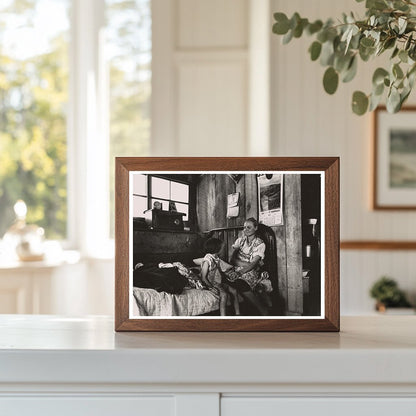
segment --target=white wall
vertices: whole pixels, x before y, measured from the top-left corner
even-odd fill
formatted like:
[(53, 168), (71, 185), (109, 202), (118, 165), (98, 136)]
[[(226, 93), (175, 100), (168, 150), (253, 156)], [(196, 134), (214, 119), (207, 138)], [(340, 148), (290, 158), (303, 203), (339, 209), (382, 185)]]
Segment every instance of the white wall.
[[(335, 96), (328, 96), (322, 89), (322, 77), (325, 69), (315, 62), (311, 62), (307, 50), (312, 40), (308, 37), (293, 40), (289, 45), (282, 45), (280, 37), (272, 36), (272, 75), (271, 146), (273, 155), (286, 156), (313, 156), (324, 155), (341, 157), (341, 240), (416, 240), (416, 212), (372, 211), (370, 205), (372, 169), (372, 125), (371, 114), (359, 117), (352, 114), (350, 107), (352, 92), (358, 89), (369, 93), (371, 89), (371, 78), (373, 69), (382, 63), (381, 58), (375, 62), (359, 64), (359, 76), (349, 84), (341, 84)], [(368, 295), (368, 290), (374, 280), (385, 274), (395, 277), (402, 287), (411, 293), (414, 301), (416, 297), (416, 257), (414, 252), (364, 251), (341, 251), (341, 310), (343, 314), (366, 313), (371, 312), (373, 303)], [(290, 0), (272, 0), (272, 12), (281, 11), (291, 15), (295, 11), (310, 19), (342, 16), (342, 12), (357, 11), (363, 17), (363, 5), (350, 0)], [(414, 93), (409, 102), (415, 102)]]
[[(357, 89), (370, 90), (372, 70), (378, 63), (359, 64), (359, 76), (349, 84), (342, 84), (335, 96), (328, 96), (323, 90), (321, 81), (324, 70), (319, 64), (311, 62), (307, 52), (311, 38), (294, 39), (289, 45), (282, 46), (278, 36), (270, 35), (269, 40), (259, 32), (269, 23), (271, 33), (272, 11), (283, 11), (289, 14), (296, 11), (313, 19), (340, 16), (343, 11), (362, 10), (362, 5), (350, 0), (241, 0), (154, 0), (153, 119), (153, 155), (216, 156), (267, 155), (270, 147), (270, 154), (276, 156), (341, 156), (341, 240), (415, 240), (416, 212), (375, 212), (370, 209), (371, 181), (371, 115), (359, 117), (352, 114), (350, 106), (352, 92)], [(413, 252), (365, 251), (341, 251), (341, 314), (360, 314), (371, 313), (373, 303), (367, 293), (371, 283), (385, 273), (397, 279), (402, 287), (416, 300), (416, 257)], [(112, 266), (97, 263), (90, 271), (89, 279), (98, 285), (103, 300), (100, 309), (94, 299), (94, 312), (112, 313)], [(266, 123), (270, 116), (270, 125), (266, 127), (260, 123)], [(256, 152), (256, 130), (258, 147), (262, 151)], [(270, 133), (270, 143), (264, 143)]]
[(247, 153), (248, 101), (248, 49), (249, 43), (248, 24), (249, 0), (153, 0), (153, 52), (152, 73), (153, 81), (152, 130), (152, 155), (189, 156), (243, 155)]

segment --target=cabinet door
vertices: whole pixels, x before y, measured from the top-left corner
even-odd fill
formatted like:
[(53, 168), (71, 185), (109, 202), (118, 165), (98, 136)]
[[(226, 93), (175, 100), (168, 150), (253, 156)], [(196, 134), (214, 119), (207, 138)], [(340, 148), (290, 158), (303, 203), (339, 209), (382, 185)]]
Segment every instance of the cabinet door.
[(65, 396), (41, 396), (39, 397), (22, 397), (0, 398), (0, 414), (10, 416), (20, 416), (28, 413), (32, 416), (53, 416), (57, 415), (62, 416), (116, 416), (123, 415), (146, 416), (175, 416), (175, 398), (171, 396), (135, 397), (105, 397), (93, 396), (85, 397), (75, 396), (71, 397)]
[(294, 416), (331, 416), (335, 415), (340, 416), (362, 415), (369, 416), (389, 416), (393, 415), (408, 416), (412, 416), (416, 415), (416, 398), (318, 398), (292, 398), (258, 397), (247, 398), (237, 397), (224, 397), (221, 401), (221, 416), (251, 416), (255, 414), (263, 416), (289, 415)]

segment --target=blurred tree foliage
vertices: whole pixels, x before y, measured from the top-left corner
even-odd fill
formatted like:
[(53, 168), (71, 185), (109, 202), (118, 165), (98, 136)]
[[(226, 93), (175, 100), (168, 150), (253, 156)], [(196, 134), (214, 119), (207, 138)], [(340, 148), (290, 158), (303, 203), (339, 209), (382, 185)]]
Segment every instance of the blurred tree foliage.
[(109, 62), (110, 66), (110, 219), (110, 234), (114, 236), (114, 157), (119, 156), (145, 156), (149, 154), (151, 117), (150, 112), (151, 82), (151, 9), (150, 0), (107, 0), (107, 35), (110, 52)]
[[(13, 206), (17, 199), (23, 199), (28, 205), (28, 221), (44, 227), (48, 238), (65, 238), (67, 222), (67, 143), (66, 120), (68, 101), (68, 32), (64, 31), (51, 40), (47, 53), (19, 59), (6, 52), (4, 39), (8, 29), (8, 21), (15, 19), (22, 26), (33, 27), (36, 7), (41, 0), (9, 0), (0, 7), (0, 238), (14, 220)], [(114, 219), (114, 156), (140, 156), (148, 154), (150, 131), (151, 59), (151, 15), (150, 0), (106, 0), (110, 112), (110, 202), (111, 218)], [(113, 235), (113, 219), (109, 226)]]
[(4, 38), (7, 31), (7, 19), (18, 19), (22, 26), (32, 26), (34, 1), (16, 0), (0, 8), (0, 238), (14, 220), (13, 206), (17, 199), (23, 199), (28, 206), (27, 221), (44, 227), (48, 238), (64, 238), (66, 234), (67, 202), (66, 179), (67, 170), (66, 159), (66, 129), (65, 108), (68, 98), (68, 41), (65, 33), (58, 34), (52, 41), (49, 51), (45, 53), (20, 59), (6, 52)]

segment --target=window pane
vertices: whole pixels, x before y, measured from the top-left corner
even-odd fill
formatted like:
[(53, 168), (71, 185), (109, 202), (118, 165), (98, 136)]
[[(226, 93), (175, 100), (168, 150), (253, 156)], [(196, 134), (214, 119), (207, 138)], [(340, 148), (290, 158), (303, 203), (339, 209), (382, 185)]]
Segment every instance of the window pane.
[(66, 189), (67, 159), (66, 112), (68, 93), (69, 0), (2, 0), (0, 6), (0, 114), (1, 118), (0, 143), (0, 238), (14, 220), (13, 206), (18, 199), (23, 199), (28, 207), (27, 222), (44, 227), (47, 238), (65, 238), (67, 222), (67, 193)]
[(189, 203), (189, 186), (185, 184), (175, 182), (171, 182), (171, 199), (177, 201)]
[(156, 198), (160, 198), (169, 199), (170, 197), (170, 181), (164, 179), (153, 177), (151, 179), (151, 188), (152, 196)]
[(189, 207), (187, 204), (176, 203), (176, 207), (178, 212), (184, 213), (186, 214), (183, 218), (184, 221), (188, 221)]
[(147, 210), (147, 198), (143, 197), (135, 196), (133, 196), (133, 217), (143, 217), (144, 215), (144, 211)]
[(144, 156), (149, 154), (150, 132), (151, 63), (151, 0), (105, 0), (106, 6), (106, 52), (109, 71), (110, 88), (109, 92), (110, 106), (110, 141), (109, 145), (110, 167), (110, 233), (114, 237), (114, 156)]
[(133, 177), (133, 194), (137, 194), (146, 196), (147, 194), (147, 175), (139, 174), (135, 174)]

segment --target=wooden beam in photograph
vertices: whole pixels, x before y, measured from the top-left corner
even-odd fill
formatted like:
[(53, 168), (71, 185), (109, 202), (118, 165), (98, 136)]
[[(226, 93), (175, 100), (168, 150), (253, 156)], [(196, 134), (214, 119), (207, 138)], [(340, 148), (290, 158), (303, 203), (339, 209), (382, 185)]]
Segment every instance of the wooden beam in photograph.
[(288, 315), (301, 315), (303, 312), (303, 293), (302, 270), (302, 241), (299, 237), (301, 234), (301, 176), (294, 174), (286, 174), (284, 181), (284, 207), (285, 217), (286, 239), (286, 253), (287, 287), (288, 294), (287, 303)]

